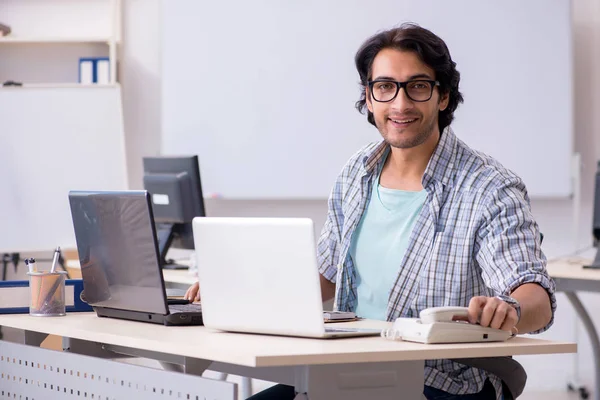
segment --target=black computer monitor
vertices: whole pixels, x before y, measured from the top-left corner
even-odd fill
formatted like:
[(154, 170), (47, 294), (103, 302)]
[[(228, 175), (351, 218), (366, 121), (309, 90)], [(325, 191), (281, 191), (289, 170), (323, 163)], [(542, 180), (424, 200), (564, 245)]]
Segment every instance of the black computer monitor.
[(143, 157), (144, 178), (143, 176), (144, 187), (151, 195), (154, 216), (157, 227), (157, 232), (162, 268), (174, 269), (187, 268), (165, 258), (170, 246), (186, 249), (194, 249), (192, 226), (192, 219), (197, 216), (205, 216), (205, 210), (201, 185), (198, 156), (187, 156), (183, 157)]
[(595, 177), (594, 196), (594, 203), (592, 225), (592, 229), (593, 241), (594, 245), (597, 249), (596, 253), (595, 258), (592, 264), (584, 267), (589, 268), (595, 268), (600, 269), (600, 160), (597, 165), (597, 169)]

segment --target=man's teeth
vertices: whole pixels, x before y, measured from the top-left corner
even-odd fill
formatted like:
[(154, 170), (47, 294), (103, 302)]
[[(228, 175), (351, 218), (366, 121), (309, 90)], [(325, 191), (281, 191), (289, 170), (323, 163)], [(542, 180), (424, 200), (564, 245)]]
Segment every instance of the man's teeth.
[(391, 120), (395, 122), (396, 123), (410, 123), (415, 121), (417, 119), (413, 119), (399, 120), (393, 119)]

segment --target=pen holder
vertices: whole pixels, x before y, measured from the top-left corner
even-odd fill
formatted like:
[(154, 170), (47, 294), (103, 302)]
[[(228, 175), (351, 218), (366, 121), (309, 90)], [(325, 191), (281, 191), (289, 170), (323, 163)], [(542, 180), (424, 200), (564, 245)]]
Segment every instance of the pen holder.
[(62, 316), (66, 315), (65, 293), (65, 283), (66, 271), (57, 271), (55, 272), (29, 272), (30, 301), (29, 314), (33, 316)]

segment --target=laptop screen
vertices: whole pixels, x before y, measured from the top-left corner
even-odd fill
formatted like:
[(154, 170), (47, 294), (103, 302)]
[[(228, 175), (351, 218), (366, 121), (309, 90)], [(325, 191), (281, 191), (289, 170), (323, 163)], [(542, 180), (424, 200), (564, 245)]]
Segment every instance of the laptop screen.
[(146, 191), (108, 192), (88, 192), (70, 191), (69, 198), (86, 297), (90, 305), (126, 310), (163, 314), (167, 314), (167, 308), (163, 281), (158, 259), (154, 224), (149, 196)]

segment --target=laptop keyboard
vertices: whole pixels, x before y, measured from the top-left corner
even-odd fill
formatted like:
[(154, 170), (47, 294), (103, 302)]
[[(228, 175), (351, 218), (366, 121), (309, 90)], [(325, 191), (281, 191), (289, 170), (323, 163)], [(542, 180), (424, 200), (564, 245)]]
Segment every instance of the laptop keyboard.
[(355, 328), (356, 329), (348, 328), (325, 328), (325, 332), (327, 333), (346, 332), (360, 332)]
[(181, 304), (179, 305), (169, 305), (169, 310), (171, 314), (186, 312), (188, 313), (190, 312), (194, 312), (198, 313), (203, 311), (200, 304)]

